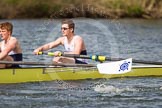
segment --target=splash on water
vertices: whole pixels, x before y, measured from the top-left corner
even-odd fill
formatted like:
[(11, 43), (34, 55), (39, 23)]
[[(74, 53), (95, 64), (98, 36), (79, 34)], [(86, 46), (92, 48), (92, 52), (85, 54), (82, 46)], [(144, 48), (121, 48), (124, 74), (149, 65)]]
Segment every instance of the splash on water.
[(162, 90), (162, 87), (160, 87), (160, 90)]
[(136, 91), (135, 89), (127, 87), (122, 88), (118, 88), (114, 86), (110, 85), (100, 84), (101, 85), (97, 85), (94, 87), (94, 91), (101, 93), (108, 93), (115, 94), (113, 93), (118, 94), (119, 94), (123, 92), (129, 91), (133, 91), (131, 92)]

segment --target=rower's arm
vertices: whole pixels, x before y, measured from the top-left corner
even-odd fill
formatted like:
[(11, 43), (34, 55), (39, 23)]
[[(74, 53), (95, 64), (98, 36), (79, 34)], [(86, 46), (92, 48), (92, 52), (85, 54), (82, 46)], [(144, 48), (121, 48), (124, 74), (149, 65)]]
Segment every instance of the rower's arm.
[(53, 42), (48, 43), (44, 45), (43, 45), (40, 47), (34, 50), (34, 54), (35, 52), (36, 54), (41, 51), (45, 51), (53, 48), (58, 46), (59, 45), (63, 44), (62, 43), (63, 38), (61, 37), (59, 38)]

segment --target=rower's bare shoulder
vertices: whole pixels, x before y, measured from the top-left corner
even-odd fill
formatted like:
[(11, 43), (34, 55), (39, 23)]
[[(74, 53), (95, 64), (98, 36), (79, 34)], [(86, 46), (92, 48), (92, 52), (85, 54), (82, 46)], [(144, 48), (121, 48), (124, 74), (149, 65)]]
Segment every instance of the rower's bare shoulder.
[(83, 41), (83, 38), (81, 36), (77, 35), (76, 34), (75, 38), (78, 42), (79, 40), (82, 41)]
[(63, 43), (64, 37), (60, 37), (58, 38), (54, 41), (50, 42), (49, 44), (53, 46), (54, 45), (58, 45)]
[(17, 38), (15, 37), (11, 37), (11, 40), (17, 40)]
[(64, 40), (65, 38), (66, 37), (62, 36), (58, 38), (61, 40)]
[(55, 40), (61, 42), (64, 41), (64, 37), (62, 36), (58, 38)]
[(10, 42), (16, 42), (17, 44), (18, 41), (16, 37), (11, 37)]

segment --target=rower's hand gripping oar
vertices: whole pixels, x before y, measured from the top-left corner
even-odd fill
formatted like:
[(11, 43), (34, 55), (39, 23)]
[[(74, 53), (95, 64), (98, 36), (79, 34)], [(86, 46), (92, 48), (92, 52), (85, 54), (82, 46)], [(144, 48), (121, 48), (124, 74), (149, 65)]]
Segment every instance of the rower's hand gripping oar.
[[(67, 54), (59, 52), (61, 53), (57, 56), (71, 57), (74, 58), (80, 58), (89, 59), (102, 62), (107, 61), (114, 61), (125, 60), (125, 58), (113, 58), (100, 55), (91, 55), (93, 56), (88, 55), (84, 55), (72, 54)], [(162, 62), (150, 61), (146, 61), (140, 60), (132, 59), (132, 62), (135, 63), (147, 64), (158, 65), (162, 65)], [(40, 52), (37, 54), (41, 55), (42, 54), (46, 54), (50, 56), (55, 56), (53, 52), (46, 52), (48, 53), (44, 52)]]

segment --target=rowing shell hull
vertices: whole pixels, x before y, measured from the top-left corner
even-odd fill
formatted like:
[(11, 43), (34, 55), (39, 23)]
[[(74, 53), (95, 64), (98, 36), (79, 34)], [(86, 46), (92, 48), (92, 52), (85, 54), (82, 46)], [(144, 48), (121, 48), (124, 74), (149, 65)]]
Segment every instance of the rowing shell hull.
[(134, 66), (132, 69), (132, 71), (124, 74), (100, 74), (97, 70), (96, 68), (59, 68), (49, 68), (45, 67), (37, 68), (28, 68), (10, 69), (0, 69), (0, 83), (15, 83), (30, 82), (44, 81), (63, 80), (74, 80), (89, 79), (108, 78), (115, 78), (134, 77), (145, 77), (152, 76), (161, 77), (162, 75), (162, 67), (160, 66)]

